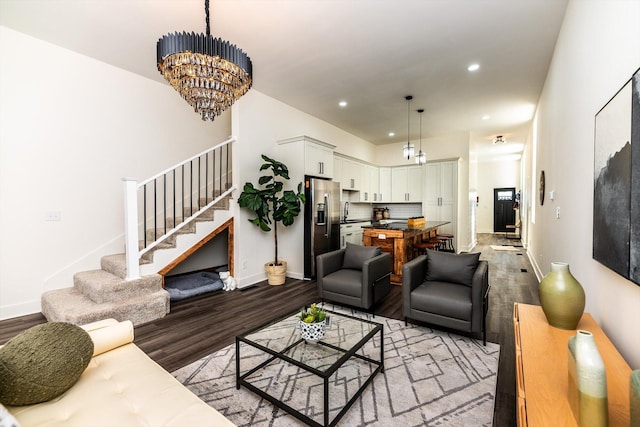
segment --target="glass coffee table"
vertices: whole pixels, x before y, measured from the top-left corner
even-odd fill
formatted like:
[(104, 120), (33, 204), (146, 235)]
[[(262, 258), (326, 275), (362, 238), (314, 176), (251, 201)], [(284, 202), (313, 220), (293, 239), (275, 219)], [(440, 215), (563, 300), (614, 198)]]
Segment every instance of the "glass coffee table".
[[(298, 323), (298, 311), (236, 337), (236, 388), (243, 386), (311, 426), (335, 426), (378, 373), (384, 371), (383, 340), (383, 324), (327, 311), (328, 325), (324, 337), (314, 342), (302, 340)], [(245, 372), (241, 373), (241, 363)]]

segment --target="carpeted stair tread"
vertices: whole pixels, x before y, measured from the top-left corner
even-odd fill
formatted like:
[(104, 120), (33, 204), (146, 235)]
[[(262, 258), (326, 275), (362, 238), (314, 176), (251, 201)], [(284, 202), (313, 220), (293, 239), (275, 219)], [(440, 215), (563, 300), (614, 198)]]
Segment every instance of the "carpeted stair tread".
[[(153, 252), (156, 250), (175, 248), (177, 235), (182, 234), (190, 234), (196, 232), (196, 222), (214, 221), (215, 210), (228, 210), (229, 204), (229, 197), (225, 197), (221, 201), (200, 213), (196, 218), (160, 243), (142, 256), (142, 263), (153, 263)], [(199, 207), (195, 206), (192, 208), (184, 208), (183, 217), (167, 217), (165, 222), (162, 218), (158, 223), (155, 228), (149, 228), (145, 231), (146, 235), (146, 245), (152, 244), (155, 240), (160, 239), (167, 233), (174, 229), (175, 225), (180, 225), (183, 221), (194, 213), (198, 211)], [(145, 244), (145, 240), (139, 240), (139, 249), (143, 248)], [(202, 207), (208, 204), (203, 197), (200, 201)]]
[[(212, 206), (212, 209), (219, 210), (228, 210), (229, 208), (229, 202), (232, 196), (228, 195), (222, 199)], [(214, 197), (218, 197), (220, 194), (219, 190), (214, 192)]]
[[(169, 311), (169, 293), (162, 288), (162, 276), (153, 273), (130, 281), (125, 280), (127, 272), (125, 253), (102, 256), (100, 263), (101, 270), (82, 271), (74, 275), (74, 287), (47, 291), (41, 295), (42, 312), (49, 321), (60, 321), (83, 324), (107, 318), (114, 318), (118, 320), (131, 320), (136, 325), (164, 317)], [(178, 234), (196, 233), (196, 222), (214, 220), (214, 211), (222, 209), (228, 210), (230, 197), (227, 196), (214, 205), (203, 211), (196, 218), (143, 255), (138, 264), (152, 264), (154, 252), (158, 250), (175, 248)], [(150, 224), (152, 228), (145, 231), (148, 245), (165, 234), (165, 220), (159, 218), (154, 231), (154, 224)], [(176, 221), (181, 222), (197, 211), (198, 207), (184, 209), (184, 217), (180, 218), (180, 212), (176, 212), (178, 219), (166, 218), (166, 232), (170, 232)], [(206, 199), (200, 199), (200, 207), (208, 204)], [(144, 238), (139, 243), (139, 250), (144, 247)], [(214, 196), (220, 195), (218, 191), (213, 191)]]
[(214, 219), (215, 210), (211, 208), (209, 208), (198, 216), (198, 217), (194, 220), (199, 222), (202, 221), (210, 221)]
[(162, 276), (156, 274), (144, 276), (133, 280), (126, 280), (104, 270), (91, 270), (74, 274), (74, 287), (94, 302), (99, 304), (108, 302), (127, 301), (140, 296), (162, 290)]
[[(101, 258), (101, 269), (113, 274), (121, 278), (126, 278), (126, 259), (125, 254), (114, 254), (112, 255), (106, 255)], [(144, 264), (148, 264), (152, 261), (145, 259), (140, 259), (140, 265)]]
[[(176, 248), (175, 238), (173, 239), (169, 239), (168, 237), (168, 239), (162, 242), (161, 242), (151, 250), (166, 249)], [(139, 243), (139, 250), (143, 250), (145, 244), (144, 240), (140, 240)], [(147, 245), (149, 245), (153, 242), (147, 241)]]
[(169, 293), (163, 290), (130, 299), (132, 300), (97, 304), (74, 288), (64, 288), (45, 292), (42, 296), (42, 314), (50, 321), (70, 322), (79, 325), (88, 323), (107, 318), (113, 318), (120, 321), (131, 320), (134, 325), (139, 325), (165, 316), (169, 311)]
[[(167, 228), (165, 234), (164, 224), (158, 224), (156, 231), (152, 228), (146, 230), (147, 241), (148, 243), (152, 242), (157, 239), (159, 239), (167, 233), (171, 232), (173, 228), (171, 223), (167, 222)], [(182, 234), (195, 233), (196, 229), (196, 221), (192, 221), (181, 228), (174, 234), (166, 239), (170, 239), (175, 236), (175, 234)]]

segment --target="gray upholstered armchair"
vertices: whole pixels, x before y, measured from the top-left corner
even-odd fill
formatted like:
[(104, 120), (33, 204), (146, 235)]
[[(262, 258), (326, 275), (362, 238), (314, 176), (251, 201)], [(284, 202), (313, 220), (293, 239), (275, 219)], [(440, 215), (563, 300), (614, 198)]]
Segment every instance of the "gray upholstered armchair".
[(317, 285), (319, 295), (322, 301), (326, 300), (362, 308), (374, 312), (374, 306), (390, 292), (391, 257), (389, 253), (382, 253), (379, 247), (360, 246), (347, 243), (346, 248), (318, 255), (316, 259)]
[(488, 262), (479, 260), (480, 253), (466, 254), (456, 254), (427, 250), (427, 255), (420, 256), (403, 265), (403, 313), (405, 320), (412, 319), (444, 327), (471, 333), (482, 332), (483, 342), (486, 346), (486, 316), (488, 305), (489, 284), (488, 279)]

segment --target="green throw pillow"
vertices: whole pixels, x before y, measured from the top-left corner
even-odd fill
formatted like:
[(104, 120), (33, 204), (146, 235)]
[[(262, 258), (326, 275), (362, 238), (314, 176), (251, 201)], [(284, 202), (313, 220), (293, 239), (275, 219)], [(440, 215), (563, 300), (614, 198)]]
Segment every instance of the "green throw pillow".
[(51, 322), (32, 327), (8, 341), (4, 347), (0, 348), (0, 402), (7, 405), (17, 406), (28, 405), (48, 401), (60, 395), (73, 386), (90, 362), (94, 348), (93, 342), (87, 332), (78, 326), (69, 323)]

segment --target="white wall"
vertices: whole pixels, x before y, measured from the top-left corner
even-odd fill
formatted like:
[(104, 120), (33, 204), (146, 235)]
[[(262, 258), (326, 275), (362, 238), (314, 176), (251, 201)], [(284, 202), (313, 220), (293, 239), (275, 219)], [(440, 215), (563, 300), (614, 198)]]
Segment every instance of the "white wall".
[[(204, 123), (169, 85), (147, 79), (73, 52), (0, 26), (0, 193), (2, 208), (0, 212), (0, 319), (40, 311), (40, 295), (46, 290), (73, 286), (72, 275), (80, 271), (99, 268), (100, 256), (124, 251), (123, 188), (122, 177), (146, 178), (227, 138), (230, 134), (230, 114), (226, 113), (213, 123)], [(61, 211), (61, 222), (47, 222), (44, 217), (48, 211)]]
[[(458, 198), (458, 220), (457, 229), (454, 233), (457, 237), (457, 250), (469, 251), (475, 244), (475, 236), (472, 232), (475, 219), (475, 211), (469, 200), (475, 197), (475, 188), (469, 186), (470, 180), (475, 181), (475, 176), (470, 176), (470, 135), (466, 132), (459, 132), (445, 137), (434, 137), (423, 139), (423, 150), (426, 154), (428, 161), (450, 159), (459, 159), (458, 168), (459, 193)], [(415, 159), (408, 160), (402, 156), (402, 148), (405, 142), (378, 146), (376, 151), (375, 164), (382, 166), (415, 165)], [(420, 141), (412, 141), (417, 148)]]
[[(457, 158), (462, 158), (468, 161), (470, 148), (469, 137), (469, 133), (462, 132), (448, 135), (444, 137), (423, 138), (423, 150), (426, 154), (428, 161)], [(402, 154), (402, 148), (407, 142), (397, 142), (399, 143), (381, 145), (376, 148), (374, 164), (381, 166), (414, 165), (416, 160), (412, 159), (408, 160)], [(412, 141), (417, 150), (420, 141)]]
[[(555, 190), (555, 201), (548, 200), (548, 191), (544, 206), (540, 206), (536, 198), (535, 224), (530, 223), (530, 254), (537, 270), (547, 273), (551, 261), (564, 261), (570, 263), (572, 272), (586, 290), (586, 309), (601, 326), (632, 368), (640, 368), (640, 342), (637, 328), (640, 323), (640, 286), (628, 281), (592, 259), (594, 116), (629, 79), (640, 66), (640, 2), (619, 0), (601, 1), (580, 1), (572, 0), (568, 6), (554, 55), (537, 111), (538, 127), (537, 169), (529, 175), (536, 181), (541, 169), (545, 171), (547, 191)], [(561, 219), (556, 219), (554, 210), (561, 207)]]
[[(263, 94), (255, 90), (251, 90), (233, 106), (233, 133), (238, 136), (241, 156), (234, 156), (234, 160), (239, 162), (233, 169), (238, 171), (238, 176), (234, 178), (241, 188), (235, 195), (236, 200), (245, 182), (249, 181), (257, 184), (262, 153), (283, 162), (289, 167), (291, 179), (289, 188), (295, 188), (304, 178), (304, 163), (302, 157), (298, 162), (285, 160), (291, 147), (278, 146), (277, 141), (304, 135), (336, 146), (335, 151), (370, 162), (374, 160), (375, 146), (340, 129)], [(235, 252), (236, 276), (240, 287), (265, 279), (264, 264), (274, 259), (274, 242), (272, 233), (265, 233), (247, 221), (252, 215), (244, 209), (238, 212), (238, 220), (235, 225)], [(302, 278), (304, 273), (303, 246), (304, 219), (302, 213), (291, 227), (278, 227), (278, 257), (287, 261), (288, 276)]]
[(503, 161), (483, 161), (478, 163), (478, 191), (479, 203), (477, 209), (477, 231), (480, 233), (493, 233), (494, 221), (494, 188), (503, 188), (514, 187), (517, 193), (520, 189), (520, 160), (505, 160)]
[(477, 200), (479, 188), (478, 163), (478, 156), (477, 143), (470, 141), (469, 148), (469, 187), (468, 196), (469, 222), (470, 250), (477, 244), (478, 222), (478, 208)]
[[(216, 267), (228, 266), (228, 230), (218, 234), (205, 244), (186, 258), (167, 273), (166, 276), (171, 276), (199, 271)], [(223, 268), (216, 271), (225, 271)]]

